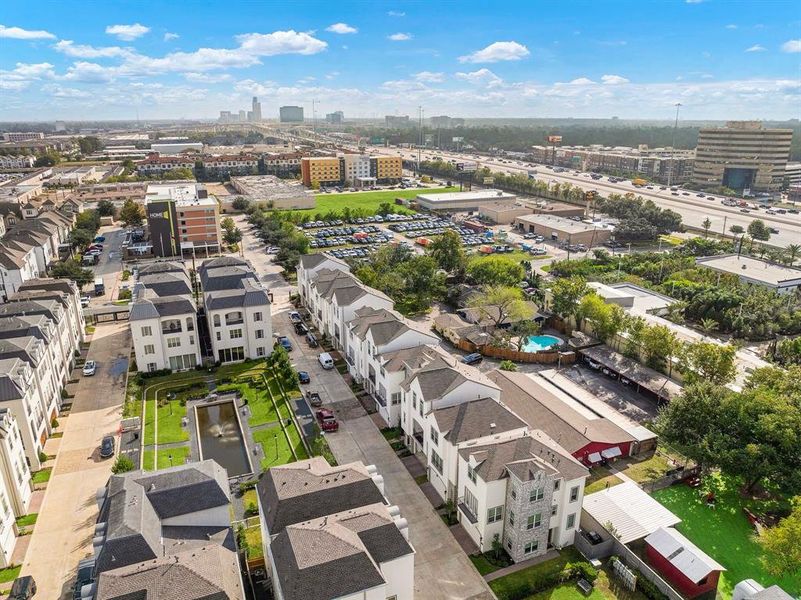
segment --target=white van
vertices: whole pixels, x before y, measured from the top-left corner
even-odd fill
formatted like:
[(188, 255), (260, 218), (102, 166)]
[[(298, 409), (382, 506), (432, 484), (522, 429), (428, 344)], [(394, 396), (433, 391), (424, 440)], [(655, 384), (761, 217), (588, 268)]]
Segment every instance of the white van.
[(333, 359), (329, 353), (324, 352), (318, 355), (318, 359), (320, 363), (324, 369), (334, 369), (334, 363)]

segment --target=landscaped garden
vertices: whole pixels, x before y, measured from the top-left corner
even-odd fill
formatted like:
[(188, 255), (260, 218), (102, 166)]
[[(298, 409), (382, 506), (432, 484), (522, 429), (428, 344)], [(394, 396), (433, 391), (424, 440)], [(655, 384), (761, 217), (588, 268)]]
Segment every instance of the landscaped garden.
[[(745, 578), (754, 579), (766, 587), (776, 583), (792, 596), (801, 595), (801, 576), (787, 576), (780, 578), (770, 575), (762, 561), (763, 551), (755, 537), (755, 532), (744, 512), (746, 508), (758, 514), (774, 507), (763, 502), (743, 498), (740, 493), (740, 482), (733, 477), (708, 477), (700, 489), (679, 484), (653, 493), (653, 497), (683, 520), (676, 527), (694, 543), (727, 569), (721, 576), (718, 590), (726, 598), (731, 597), (734, 585)], [(704, 498), (709, 490), (714, 490), (716, 500), (714, 508), (710, 508)]]

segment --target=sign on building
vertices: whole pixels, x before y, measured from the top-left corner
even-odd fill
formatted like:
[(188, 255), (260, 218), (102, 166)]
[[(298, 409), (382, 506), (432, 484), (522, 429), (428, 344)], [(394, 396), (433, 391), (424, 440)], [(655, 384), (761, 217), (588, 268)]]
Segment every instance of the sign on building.
[(562, 142), (562, 136), (558, 135), (551, 135), (547, 136), (547, 142), (553, 144)]

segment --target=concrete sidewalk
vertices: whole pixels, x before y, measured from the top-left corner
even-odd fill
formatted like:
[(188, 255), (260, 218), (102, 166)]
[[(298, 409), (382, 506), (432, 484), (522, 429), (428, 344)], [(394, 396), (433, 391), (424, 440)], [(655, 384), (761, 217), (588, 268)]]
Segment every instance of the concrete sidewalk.
[(103, 436), (116, 433), (119, 429), (131, 343), (127, 321), (100, 325), (94, 331), (88, 358), (98, 362), (97, 375), (87, 378), (81, 378), (59, 447), (52, 476), (46, 490), (38, 518), (22, 568), (21, 575), (32, 575), (37, 583), (38, 590), (37, 597), (50, 599), (71, 598), (71, 587), (78, 561), (91, 555), (95, 523), (98, 513), (95, 497), (97, 489), (105, 485), (111, 473), (112, 461), (99, 459), (99, 445)]

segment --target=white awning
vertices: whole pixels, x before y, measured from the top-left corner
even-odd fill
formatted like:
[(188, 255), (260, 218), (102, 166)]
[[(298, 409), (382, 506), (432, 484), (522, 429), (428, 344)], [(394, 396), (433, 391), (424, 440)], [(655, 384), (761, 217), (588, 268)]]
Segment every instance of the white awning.
[(587, 456), (587, 460), (593, 464), (601, 461), (602, 459), (601, 454), (597, 453), (599, 452), (596, 452), (592, 453)]
[(614, 446), (606, 449), (601, 452), (601, 456), (608, 459), (614, 458), (620, 456), (622, 456), (622, 452), (618, 446)]

